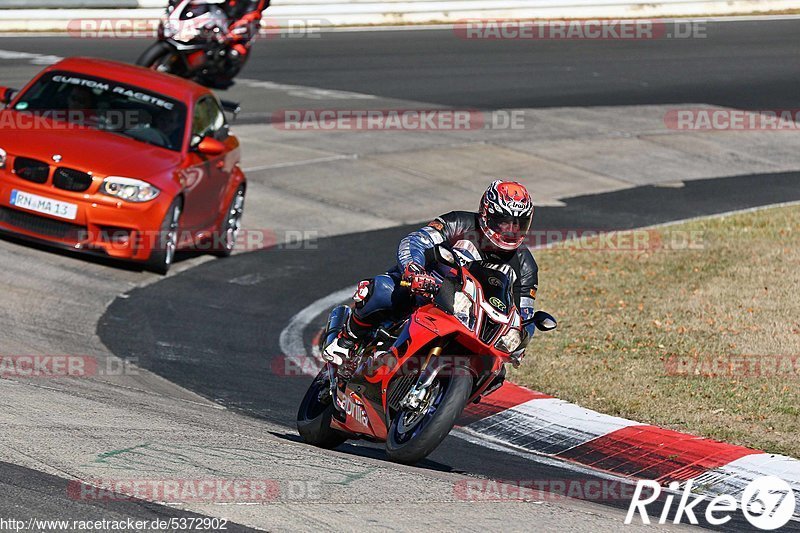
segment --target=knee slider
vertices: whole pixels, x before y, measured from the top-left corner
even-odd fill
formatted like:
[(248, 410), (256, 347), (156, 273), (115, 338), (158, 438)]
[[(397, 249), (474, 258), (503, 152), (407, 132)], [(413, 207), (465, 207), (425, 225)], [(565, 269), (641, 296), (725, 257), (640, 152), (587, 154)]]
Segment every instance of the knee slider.
[(374, 280), (371, 279), (368, 279), (360, 281), (352, 298), (355, 303), (356, 308), (362, 308), (373, 294), (374, 288)]

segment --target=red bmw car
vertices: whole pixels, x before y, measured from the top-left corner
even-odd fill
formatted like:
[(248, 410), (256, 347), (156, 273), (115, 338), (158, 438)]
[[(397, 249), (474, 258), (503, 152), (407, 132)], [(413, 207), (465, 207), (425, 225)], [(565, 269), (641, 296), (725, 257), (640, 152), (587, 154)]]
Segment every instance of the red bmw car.
[(0, 229), (16, 235), (74, 249), (145, 263), (148, 269), (165, 274), (172, 264), (177, 250), (183, 248), (206, 249), (224, 257), (233, 251), (243, 215), (246, 181), (240, 165), (239, 139), (230, 134), (222, 102), (209, 90), (195, 83), (140, 67), (97, 59), (71, 58), (47, 68), (19, 92), (0, 86)]

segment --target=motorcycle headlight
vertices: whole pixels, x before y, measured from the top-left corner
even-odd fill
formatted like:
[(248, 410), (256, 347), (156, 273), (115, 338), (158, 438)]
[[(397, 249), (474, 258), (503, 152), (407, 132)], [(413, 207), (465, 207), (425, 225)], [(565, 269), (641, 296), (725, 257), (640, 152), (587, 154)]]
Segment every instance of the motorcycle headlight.
[(512, 328), (495, 343), (495, 347), (500, 350), (507, 353), (512, 353), (518, 349), (522, 341), (521, 330), (514, 328)]
[(454, 316), (468, 328), (471, 330), (474, 328), (475, 317), (473, 311), (473, 301), (463, 292), (459, 291), (454, 294), (454, 305), (453, 303)]
[(153, 200), (160, 194), (160, 190), (154, 186), (146, 182), (137, 179), (113, 176), (109, 176), (103, 182), (100, 189), (102, 193), (132, 202), (145, 202)]
[(200, 33), (200, 29), (195, 26), (184, 24), (176, 33), (175, 39), (180, 42), (187, 43), (195, 39)]
[(1, 148), (0, 149), (0, 169), (4, 169), (6, 165), (7, 157), (7, 152)]

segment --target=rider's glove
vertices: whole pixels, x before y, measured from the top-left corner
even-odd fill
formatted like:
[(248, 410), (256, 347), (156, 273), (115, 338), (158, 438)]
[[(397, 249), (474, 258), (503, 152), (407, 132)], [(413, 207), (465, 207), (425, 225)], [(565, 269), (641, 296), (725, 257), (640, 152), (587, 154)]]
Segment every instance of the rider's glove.
[(238, 20), (231, 25), (226, 36), (226, 40), (235, 42), (238, 41), (248, 40), (253, 32), (254, 25), (253, 20), (246, 17), (245, 18)]
[(427, 273), (423, 267), (417, 263), (411, 262), (406, 267), (403, 276), (403, 281), (409, 284), (410, 291), (414, 294), (419, 295), (431, 295), (435, 293), (438, 287), (438, 284), (435, 278)]

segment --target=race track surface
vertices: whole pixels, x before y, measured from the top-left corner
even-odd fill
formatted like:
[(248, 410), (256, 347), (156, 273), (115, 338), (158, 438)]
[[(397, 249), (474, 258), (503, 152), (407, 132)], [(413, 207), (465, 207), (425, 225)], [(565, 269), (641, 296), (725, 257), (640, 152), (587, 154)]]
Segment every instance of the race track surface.
[[(316, 38), (267, 38), (255, 44), (253, 60), (241, 75), (245, 78), (377, 95), (389, 99), (424, 102), (446, 106), (488, 108), (512, 108), (689, 103), (702, 103), (743, 108), (795, 107), (798, 71), (795, 63), (800, 50), (797, 20), (786, 21), (710, 23), (704, 26), (705, 38), (614, 41), (463, 40), (447, 29), (406, 32), (353, 32), (316, 34)], [(150, 42), (143, 39), (83, 39), (76, 37), (67, 39), (48, 37), (0, 38), (0, 48), (49, 55), (85, 55), (133, 62)], [(283, 102), (259, 102), (280, 109)]]
[[(705, 39), (618, 42), (464, 41), (448, 30), (325, 33), (318, 39), (275, 39), (258, 43), (241, 82), (224, 96), (243, 102), (242, 137), (250, 182), (246, 223), (250, 229), (313, 229), (321, 238), (299, 250), (292, 246), (242, 253), (222, 262), (206, 256), (185, 255), (166, 279), (118, 264), (0, 238), (2, 354), (90, 354), (102, 361), (132, 357), (142, 371), (128, 375), (42, 382), (0, 379), (2, 405), (0, 442), (1, 514), (19, 518), (221, 516), (263, 530), (439, 527), (444, 530), (483, 531), (488, 528), (599, 531), (620, 527), (626, 502), (479, 503), (455, 500), (452, 485), (467, 478), (594, 480), (594, 474), (450, 437), (425, 463), (413, 468), (386, 463), (380, 447), (354, 442), (327, 453), (300, 444), (293, 427), (294, 412), (309, 378), (276, 376), (271, 362), (281, 355), (277, 338), (292, 316), (313, 301), (386, 269), (392, 263), (396, 242), (420, 222), (453, 208), (469, 208), (493, 172), (512, 172), (531, 182), (546, 205), (537, 209), (536, 228), (629, 228), (800, 199), (797, 132), (671, 137), (669, 149), (639, 138), (663, 136), (662, 106), (703, 104), (752, 109), (798, 107), (800, 20), (764, 22), (709, 23)], [(471, 132), (469, 136), (366, 133), (282, 138), (268, 123), (272, 112), (295, 108), (379, 109), (419, 106), (525, 110), (535, 122), (526, 132)], [(309, 503), (282, 499), (266, 506), (163, 505), (141, 502), (89, 504), (66, 497), (66, 480), (116, 475), (153, 477), (166, 472), (175, 477), (250, 476), (323, 483), (323, 496)], [(93, 40), (58, 37), (0, 37), (0, 85), (19, 87), (56, 58), (83, 54), (132, 62), (148, 43), (142, 40)], [(466, 177), (448, 175), (465, 150), (486, 152), (486, 169)], [(446, 151), (423, 171), (411, 167), (422, 159), (415, 150), (441, 147)], [(739, 517), (723, 529), (739, 532), (747, 527)], [(418, 204), (406, 206), (398, 198), (420, 195)], [(554, 159), (575, 160), (585, 156), (573, 169)], [(612, 160), (600, 168), (587, 165), (604, 157)], [(543, 279), (556, 265), (540, 265)], [(412, 151), (389, 157), (398, 146)], [(597, 151), (580, 152), (595, 141)]]
[[(358, 234), (345, 235), (315, 241), (308, 249), (290, 250), (279, 248), (239, 255), (227, 261), (209, 263), (142, 289), (135, 290), (114, 302), (99, 322), (98, 337), (119, 357), (136, 359), (139, 365), (173, 382), (231, 408), (290, 427), (311, 378), (304, 375), (282, 375), (282, 353), (278, 340), (287, 319), (314, 301), (389, 268), (399, 240), (419, 226), (415, 225)], [(665, 223), (678, 218), (689, 218), (789, 201), (800, 201), (800, 174), (746, 176), (689, 182), (684, 188), (662, 189), (649, 186), (623, 191), (564, 200), (566, 207), (539, 208), (536, 217), (538, 231), (572, 228), (627, 229)], [(450, 436), (420, 467), (480, 475), (495, 479), (550, 479), (558, 475), (570, 479), (593, 479), (588, 475), (568, 473), (508, 454), (475, 446)], [(382, 448), (353, 442), (337, 448), (345, 453), (381, 458)], [(306, 333), (307, 337), (323, 328), (327, 315), (320, 314)], [(723, 529), (734, 531), (748, 528), (741, 515)], [(144, 333), (134, 337), (124, 334), (130, 324), (137, 324)], [(201, 328), (185, 328), (186, 323), (203, 324)], [(542, 270), (553, 269), (559, 265), (541, 265)], [(610, 505), (623, 506), (624, 502), (606, 502)], [(296, 439), (291, 433), (284, 438)]]

